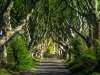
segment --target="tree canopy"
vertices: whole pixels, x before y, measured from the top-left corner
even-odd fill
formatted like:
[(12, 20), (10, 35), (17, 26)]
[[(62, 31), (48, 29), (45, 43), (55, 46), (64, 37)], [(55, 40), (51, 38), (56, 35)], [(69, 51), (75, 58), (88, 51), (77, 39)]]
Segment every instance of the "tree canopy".
[[(82, 53), (87, 52), (87, 56), (88, 55), (88, 50), (91, 50), (90, 55), (92, 51), (91, 49), (97, 50), (92, 52), (96, 53), (96, 55), (94, 55), (94, 54), (90, 57), (86, 57), (87, 58), (86, 60), (89, 58), (91, 58), (88, 62), (92, 61), (92, 62), (96, 62), (96, 65), (91, 65), (96, 67), (95, 68), (95, 69), (98, 68), (100, 72), (100, 68), (98, 67), (97, 67), (100, 63), (100, 59), (99, 57), (100, 51), (98, 51), (100, 47), (99, 45), (100, 37), (100, 0), (56, 0), (0, 0), (0, 29), (3, 33), (0, 37), (0, 51), (1, 57), (0, 55), (1, 60), (7, 57), (7, 46), (10, 46), (10, 42), (11, 44), (14, 38), (15, 39), (19, 36), (24, 38), (27, 43), (27, 49), (30, 53), (35, 47), (40, 48), (40, 46), (43, 51), (44, 54), (48, 48), (52, 46), (53, 48), (53, 45), (56, 46), (57, 50), (64, 52), (66, 58), (66, 54), (69, 55), (69, 60), (71, 60), (71, 55), (73, 54), (76, 60), (75, 62), (77, 65), (80, 59), (81, 60), (83, 60), (84, 57), (79, 53)], [(92, 58), (91, 57), (94, 56), (98, 57), (97, 61), (92, 59)], [(50, 43), (54, 44), (50, 46)], [(82, 61), (79, 62), (81, 62), (88, 63), (83, 61)], [(79, 57), (79, 60), (78, 59), (77, 61), (77, 57)], [(84, 48), (86, 48), (86, 51), (85, 51)], [(82, 48), (84, 51), (83, 51), (81, 50)], [(84, 46), (82, 45), (85, 45), (85, 47)]]

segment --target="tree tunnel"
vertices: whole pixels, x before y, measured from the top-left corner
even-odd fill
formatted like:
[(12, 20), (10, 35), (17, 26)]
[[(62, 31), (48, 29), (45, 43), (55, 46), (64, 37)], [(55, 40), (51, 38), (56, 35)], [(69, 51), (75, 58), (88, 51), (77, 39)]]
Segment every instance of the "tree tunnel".
[[(88, 72), (100, 71), (100, 68), (98, 67), (100, 63), (100, 0), (73, 0), (0, 0), (0, 67), (3, 66), (3, 67), (9, 63), (9, 57), (15, 57), (10, 60), (13, 61), (9, 64), (12, 65), (17, 65), (22, 61), (17, 58), (21, 58), (15, 54), (20, 54), (24, 55), (26, 51), (26, 55), (21, 57), (26, 57), (25, 61), (27, 57), (33, 57), (34, 61), (36, 59), (41, 59), (44, 57), (51, 55), (57, 55), (58, 58), (62, 58), (63, 59), (67, 62), (71, 63), (71, 65), (77, 64), (78, 68), (80, 68), (80, 65), (84, 67), (85, 68), (90, 67), (89, 71)], [(74, 72), (76, 68), (74, 65), (74, 67), (70, 68), (72, 69), (75, 67)], [(88, 66), (87, 63), (91, 63)], [(85, 72), (82, 68), (82, 72)], [(29, 58), (30, 62), (32, 60)], [(10, 54), (11, 52), (11, 56), (9, 56)], [(85, 61), (88, 60), (87, 62)]]

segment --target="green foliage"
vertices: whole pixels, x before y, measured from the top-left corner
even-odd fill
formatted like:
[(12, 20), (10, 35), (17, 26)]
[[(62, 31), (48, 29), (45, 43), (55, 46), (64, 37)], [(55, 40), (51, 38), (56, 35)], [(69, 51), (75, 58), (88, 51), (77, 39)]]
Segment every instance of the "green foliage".
[(85, 44), (83, 40), (79, 38), (74, 38), (76, 39), (73, 39), (72, 43), (75, 45), (73, 45), (73, 49), (72, 50), (74, 51), (72, 51), (75, 57), (76, 59), (80, 59), (80, 57), (83, 57), (88, 56), (86, 55), (90, 53), (88, 52), (89, 50), (86, 44), (86, 42)]
[[(69, 68), (76, 64), (74, 60), (74, 56), (71, 52), (70, 62), (69, 60), (65, 60), (66, 62), (65, 63), (67, 68)], [(71, 48), (70, 50), (72, 50)], [(67, 64), (66, 65), (66, 63), (67, 63)]]
[(98, 10), (100, 13), (100, 0), (98, 0)]
[(100, 75), (100, 73), (96, 72), (91, 73), (93, 74), (89, 74), (92, 75)]
[(54, 49), (53, 45), (49, 45), (47, 50), (46, 53), (47, 54), (54, 54)]
[[(19, 23), (21, 23), (22, 19), (25, 19), (26, 15), (31, 11), (29, 10), (33, 9), (33, 4), (34, 6), (36, 2), (36, 5), (36, 7), (34, 7), (33, 16), (31, 16), (32, 20), (31, 24), (34, 25), (35, 26), (29, 26), (29, 30), (31, 34), (31, 38), (35, 41), (32, 41), (36, 44), (38, 44), (38, 41), (41, 42), (41, 39), (44, 38), (45, 33), (47, 38), (47, 33), (51, 38), (51, 36), (58, 40), (67, 42), (66, 41), (67, 39), (72, 40), (70, 39), (69, 39), (74, 32), (73, 31), (77, 30), (77, 32), (82, 31), (80, 32), (86, 35), (88, 34), (88, 30), (90, 26), (88, 24), (92, 25), (94, 29), (95, 29), (95, 24), (98, 20), (98, 16), (97, 13), (94, 13), (95, 4), (94, 0), (91, 1), (87, 0), (48, 0), (12, 0), (10, 1), (14, 1), (14, 5), (10, 12), (11, 20), (8, 21), (10, 21), (13, 28), (19, 25)], [(75, 59), (72, 60), (75, 62), (70, 63), (71, 70), (73, 70), (80, 69), (82, 65), (83, 66), (91, 71), (93, 70), (96, 64), (100, 64), (100, 49), (99, 42), (96, 41), (93, 48), (89, 49), (86, 45), (82, 39), (78, 38), (77, 39), (75, 38), (72, 44), (74, 44), (73, 49), (71, 52), (73, 53)], [(8, 48), (8, 61), (9, 67), (12, 66), (16, 68), (17, 69), (28, 69), (32, 67), (32, 59), (27, 50), (27, 46), (24, 40), (21, 39), (23, 38), (16, 38), (18, 39), (14, 40)], [(0, 10), (4, 8), (7, 1), (8, 0), (0, 0)], [(52, 54), (53, 52), (53, 47), (51, 47), (48, 49), (48, 53)], [(98, 12), (100, 9), (100, 0), (97, 0), (98, 4)], [(0, 26), (5, 28), (5, 29), (7, 28), (3, 26), (5, 25), (0, 24)], [(1, 23), (2, 21), (2, 14), (0, 17)], [(73, 26), (72, 27), (72, 28), (68, 26), (69, 25)], [(93, 30), (94, 31), (93, 34), (94, 32), (99, 30)], [(8, 26), (7, 24), (4, 26)], [(82, 73), (86, 71), (84, 69), (84, 71)], [(31, 23), (28, 23), (26, 24), (30, 24)], [(65, 22), (69, 21), (68, 22), (68, 23)], [(81, 65), (79, 64), (82, 63)], [(97, 14), (97, 18), (96, 16)], [(50, 28), (50, 32), (49, 30)], [(67, 33), (67, 37), (66, 35)], [(57, 38), (55, 38), (56, 36)], [(51, 29), (52, 28), (54, 29)], [(79, 65), (76, 65), (77, 64)]]
[(96, 56), (98, 61), (100, 61), (100, 41), (98, 40), (94, 40), (94, 45), (93, 50), (95, 50)]
[(4, 69), (0, 69), (0, 75), (11, 75), (8, 71)]
[(100, 66), (99, 68), (100, 64), (100, 41), (95, 39), (94, 41), (94, 45), (93, 50), (95, 50), (95, 52), (97, 60), (96, 70), (99, 71), (100, 71)]
[(12, 69), (14, 66), (16, 62), (13, 60), (15, 60), (13, 55), (13, 51), (11, 47), (11, 45), (9, 45), (7, 49), (7, 67), (9, 67), (9, 69)]
[(68, 62), (67, 65), (68, 63), (67, 68), (70, 68), (76, 64), (74, 61), (72, 62)]
[(98, 60), (99, 62), (99, 58), (100, 52), (99, 54), (100, 48), (100, 43), (96, 41), (94, 44), (94, 47), (90, 48), (88, 48), (86, 44), (82, 39), (78, 38), (73, 40), (74, 45), (72, 50), (70, 51), (74, 54), (74, 58), (75, 58), (73, 62), (72, 63), (68, 63), (70, 64), (68, 65), (70, 69), (73, 73), (77, 73), (79, 75), (87, 75), (94, 71), (95, 71), (95, 67), (96, 67)]
[(49, 49), (49, 54), (53, 54), (54, 53), (54, 49), (53, 46), (49, 46), (48, 51)]
[(10, 64), (13, 64), (14, 62), (14, 68), (16, 68), (18, 70), (27, 70), (33, 68), (33, 62), (32, 58), (29, 53), (27, 49), (27, 47), (26, 43), (24, 39), (20, 37), (17, 37), (16, 39), (12, 41), (10, 46), (12, 47), (10, 48), (9, 49), (9, 53), (8, 60)]
[(13, 23), (12, 27), (16, 27), (22, 20), (22, 19), (26, 17), (26, 16), (30, 11), (32, 9), (33, 3), (32, 4), (31, 0), (15, 0), (14, 3), (14, 5), (11, 11), (11, 14), (14, 14), (10, 16), (12, 16), (11, 19), (12, 25)]
[(71, 67), (70, 68), (71, 72), (76, 73), (81, 72), (84, 68), (85, 70), (84, 63), (82, 62), (78, 63), (80, 64), (75, 64)]

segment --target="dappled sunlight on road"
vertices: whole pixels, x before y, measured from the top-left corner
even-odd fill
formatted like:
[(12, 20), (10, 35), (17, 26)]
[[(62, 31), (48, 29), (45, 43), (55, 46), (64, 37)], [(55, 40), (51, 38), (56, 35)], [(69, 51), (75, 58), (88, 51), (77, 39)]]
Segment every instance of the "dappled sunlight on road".
[(61, 61), (63, 60), (58, 60), (56, 57), (52, 58), (54, 57), (49, 57), (51, 58), (44, 59), (40, 61), (40, 63), (36, 68), (35, 72), (21, 72), (20, 75), (72, 75), (68, 69), (67, 70), (63, 62)]

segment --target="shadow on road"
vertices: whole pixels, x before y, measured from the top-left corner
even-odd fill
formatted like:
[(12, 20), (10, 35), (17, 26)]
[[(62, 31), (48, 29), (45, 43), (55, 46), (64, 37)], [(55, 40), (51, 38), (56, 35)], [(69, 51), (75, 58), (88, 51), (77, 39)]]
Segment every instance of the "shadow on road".
[(72, 75), (68, 69), (67, 70), (63, 62), (55, 58), (49, 58), (46, 60), (41, 60), (39, 65), (36, 67), (36, 71), (34, 72), (35, 71), (31, 72), (33, 71), (29, 72), (30, 71), (24, 72), (20, 72), (19, 75)]

